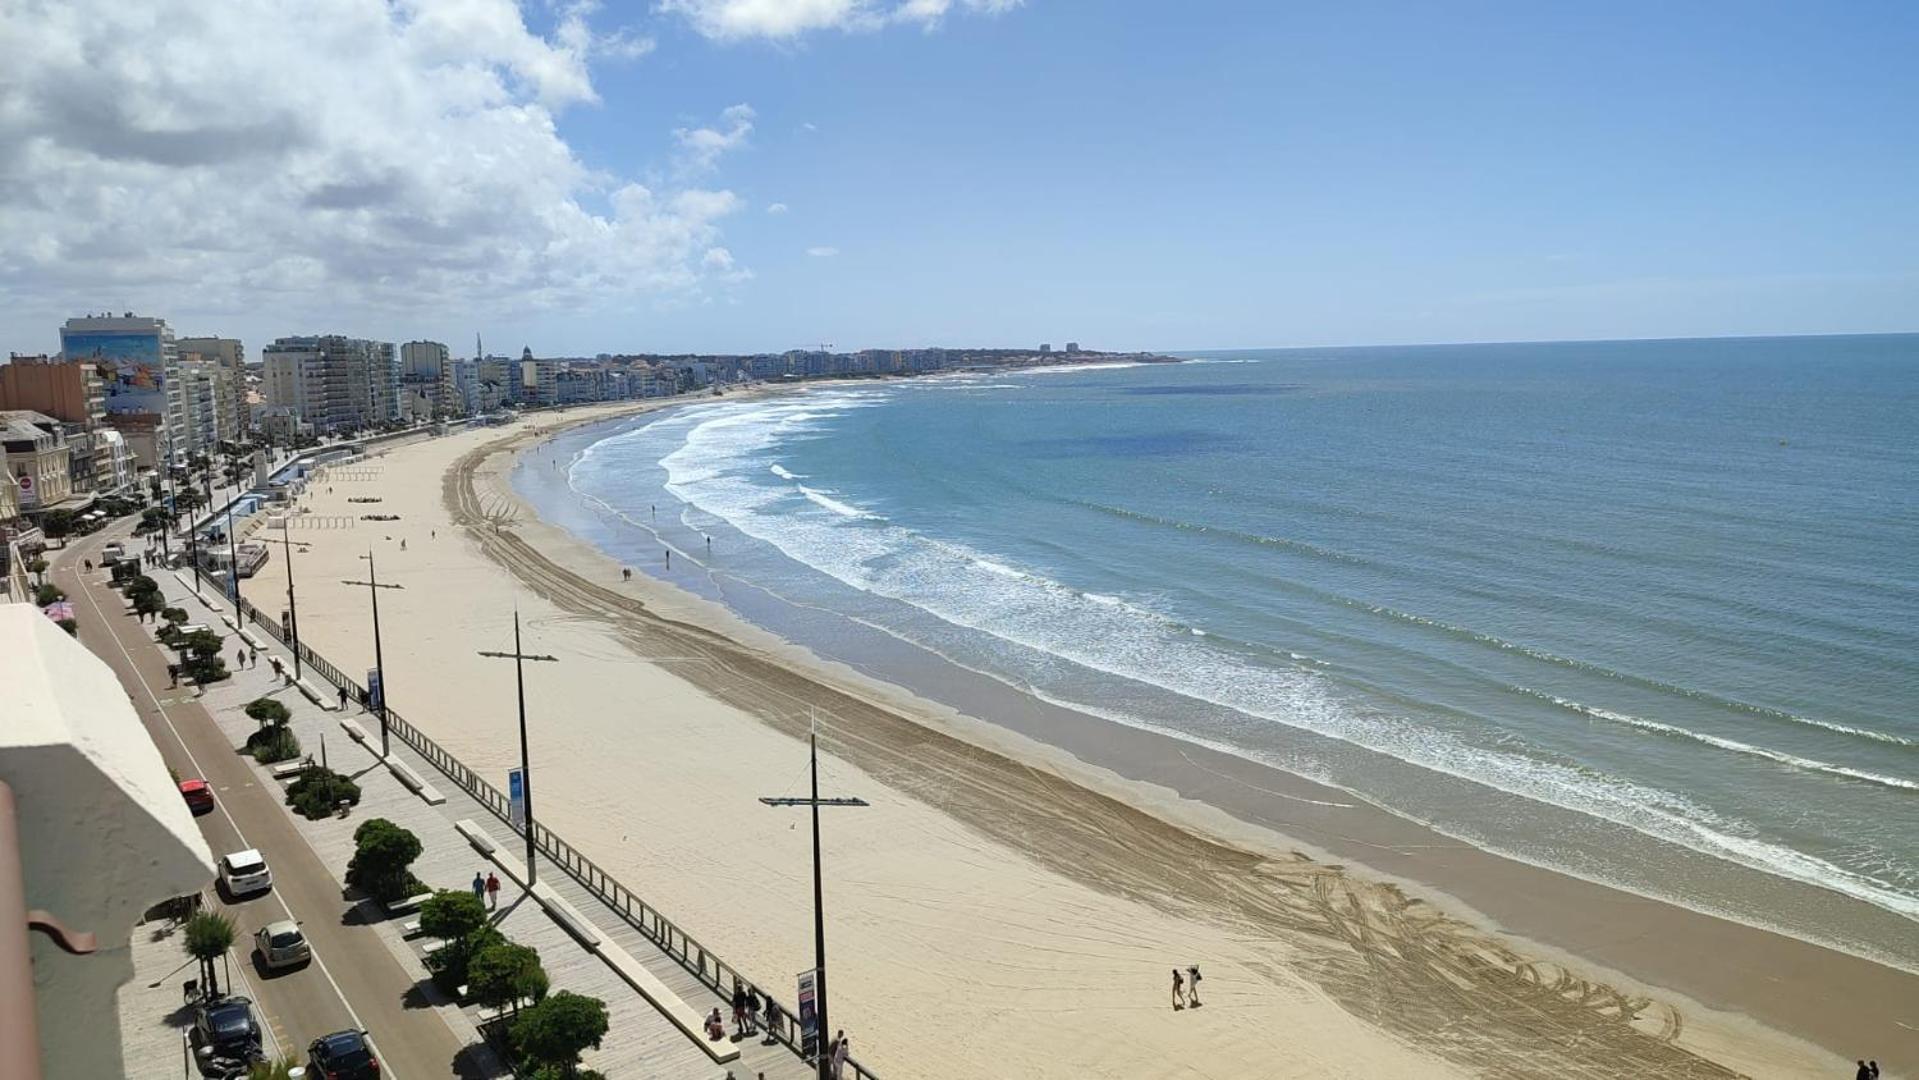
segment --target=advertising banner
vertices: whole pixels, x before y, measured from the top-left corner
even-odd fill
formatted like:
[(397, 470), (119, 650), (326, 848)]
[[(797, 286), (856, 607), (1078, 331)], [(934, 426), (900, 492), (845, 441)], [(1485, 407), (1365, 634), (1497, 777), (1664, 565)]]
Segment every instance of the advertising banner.
[(510, 769), (508, 776), (508, 789), (510, 806), (509, 821), (515, 830), (525, 830), (525, 820), (524, 776), (521, 768)]
[(368, 701), (367, 706), (369, 710), (379, 714), (383, 708), (383, 682), (380, 669), (368, 669), (366, 681)]
[(810, 969), (798, 975), (797, 1018), (800, 1036), (800, 1050), (802, 1058), (814, 1058), (819, 1052), (820, 1036), (818, 1026), (818, 1007), (816, 991), (816, 969)]

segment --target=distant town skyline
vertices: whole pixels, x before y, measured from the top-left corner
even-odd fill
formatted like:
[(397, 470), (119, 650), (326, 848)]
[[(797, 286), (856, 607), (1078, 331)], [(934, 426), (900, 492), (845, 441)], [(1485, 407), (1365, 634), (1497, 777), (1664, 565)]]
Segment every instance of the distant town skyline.
[[(1232, 1), (1197, 12), (1141, 2), (1093, 7), (1040, 0), (833, 0), (799, 5), (697, 0), (633, 4), (317, 0), (288, 13), (153, 0), (132, 33), (119, 5), (79, 1), (13, 14), (0, 54), (0, 169), (0, 350), (55, 353), (63, 319), (103, 310), (164, 317), (181, 334), (236, 336), (256, 349), (280, 336), (339, 333), (392, 342), (435, 340), (466, 356), (477, 331), (499, 354), (764, 353), (803, 348), (1036, 347), (1040, 342), (1145, 350), (1911, 331), (1919, 328), (1919, 140), (1909, 103), (1919, 99), (1919, 10), (1892, 4), (1677, 9), (1631, 4), (1586, 12), (1504, 4), (1461, 15), (1407, 3), (1307, 12)], [(221, 62), (152, 65), (155, 52)]]

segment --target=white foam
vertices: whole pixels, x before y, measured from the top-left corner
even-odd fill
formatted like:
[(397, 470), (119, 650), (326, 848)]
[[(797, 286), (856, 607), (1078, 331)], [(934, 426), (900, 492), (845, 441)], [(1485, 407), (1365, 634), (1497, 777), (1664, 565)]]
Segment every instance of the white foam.
[(808, 500), (834, 513), (847, 518), (882, 522), (886, 520), (883, 516), (863, 510), (857, 507), (830, 497), (826, 490), (811, 488), (801, 484), (798, 489)]
[(784, 479), (796, 481), (806, 478), (801, 474), (795, 474), (776, 462), (769, 466), (769, 471), (775, 475)]
[(1338, 739), (1442, 773), (1598, 818), (1745, 866), (1819, 885), (1917, 917), (1919, 898), (1880, 881), (1751, 835), (1748, 823), (1727, 820), (1683, 795), (1506, 747), (1480, 745), (1426, 722), (1361, 708), (1335, 695), (1317, 672), (1256, 663), (1218, 647), (1179, 620), (1109, 595), (1091, 596), (961, 544), (925, 537), (843, 501), (807, 497), (821, 512), (795, 511), (791, 488), (766, 484), (766, 453), (791, 438), (818, 434), (841, 410), (870, 404), (872, 395), (841, 393), (736, 405), (695, 418), (681, 446), (661, 459), (671, 493), (848, 586), (911, 605), (941, 620), (1032, 651), (1026, 664), (1052, 657), (1261, 719)]

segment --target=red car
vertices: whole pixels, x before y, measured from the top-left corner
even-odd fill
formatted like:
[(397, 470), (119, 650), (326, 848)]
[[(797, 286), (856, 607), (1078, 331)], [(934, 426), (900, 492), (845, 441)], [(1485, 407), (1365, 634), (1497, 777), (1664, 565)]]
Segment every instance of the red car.
[(214, 796), (208, 783), (201, 779), (190, 779), (179, 782), (179, 790), (187, 805), (195, 815), (214, 810)]

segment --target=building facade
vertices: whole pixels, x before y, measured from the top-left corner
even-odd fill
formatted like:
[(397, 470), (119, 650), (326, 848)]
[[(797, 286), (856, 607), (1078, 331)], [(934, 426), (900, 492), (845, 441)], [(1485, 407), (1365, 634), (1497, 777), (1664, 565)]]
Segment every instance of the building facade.
[(351, 431), (400, 420), (403, 401), (398, 357), (391, 343), (333, 335), (280, 338), (262, 350), (264, 392), (268, 407), (286, 410), (317, 434)]
[(0, 411), (0, 448), (4, 448), (7, 471), (6, 481), (14, 488), (14, 501), (19, 515), (30, 516), (54, 508), (70, 500), (74, 493), (65, 425), (55, 418), (33, 411)]
[(214, 438), (220, 442), (241, 442), (250, 426), (245, 403), (246, 379), (244, 346), (240, 340), (218, 337), (191, 337), (176, 339), (176, 352), (181, 363), (196, 361), (214, 365), (215, 410), (213, 424)]
[(174, 334), (164, 319), (127, 314), (82, 316), (68, 319), (61, 329), (62, 358), (93, 364), (101, 381), (107, 423), (126, 432), (131, 443), (144, 433), (147, 445), (155, 447), (178, 442), (169, 428), (181, 408), (171, 374), (178, 358)]

